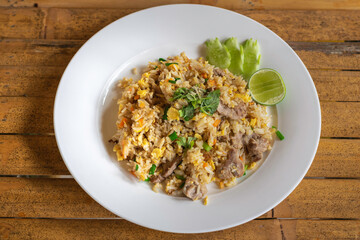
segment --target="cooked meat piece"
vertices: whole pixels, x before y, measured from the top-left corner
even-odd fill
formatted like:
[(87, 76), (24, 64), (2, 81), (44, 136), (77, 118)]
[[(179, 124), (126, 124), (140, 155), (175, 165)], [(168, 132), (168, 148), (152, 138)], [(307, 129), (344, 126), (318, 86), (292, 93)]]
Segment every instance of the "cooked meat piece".
[(166, 178), (171, 175), (176, 168), (179, 163), (180, 165), (181, 159), (181, 158), (177, 156), (171, 161), (161, 165), (162, 173), (156, 176), (154, 175), (150, 177), (150, 181), (153, 183), (156, 183), (164, 181), (165, 179)]
[(233, 120), (239, 120), (245, 117), (247, 113), (247, 107), (245, 103), (241, 103), (236, 106), (236, 107), (232, 109), (226, 106), (220, 102), (218, 106), (217, 110), (220, 114), (225, 116)]
[(185, 195), (187, 197), (193, 200), (201, 199), (202, 198), (206, 195), (207, 191), (206, 185), (202, 184), (201, 184), (196, 180), (192, 178), (188, 177), (185, 182), (185, 184), (183, 188), (183, 192)]
[(213, 73), (215, 76), (220, 76), (221, 77), (225, 76), (225, 74), (224, 70), (223, 70), (219, 68), (214, 68)]
[(243, 175), (244, 173), (244, 164), (240, 159), (240, 153), (238, 149), (236, 149), (232, 148), (228, 153), (228, 157), (224, 164), (219, 168), (218, 169), (216, 173), (217, 173), (218, 178), (225, 180), (230, 179), (234, 177), (239, 177)]
[(233, 147), (237, 149), (241, 149), (243, 146), (243, 133), (239, 132), (237, 133), (233, 136), (231, 138), (231, 143)]
[(254, 133), (250, 139), (246, 147), (248, 154), (249, 160), (255, 162), (261, 160), (264, 152), (268, 149), (269, 142), (258, 134)]

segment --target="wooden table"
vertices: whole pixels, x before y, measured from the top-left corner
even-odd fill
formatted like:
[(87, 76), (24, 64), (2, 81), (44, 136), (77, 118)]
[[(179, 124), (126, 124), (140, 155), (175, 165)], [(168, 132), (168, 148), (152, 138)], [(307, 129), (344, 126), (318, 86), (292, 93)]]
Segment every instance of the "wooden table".
[[(360, 239), (360, 41), (360, 0), (316, 0), (312, 1), (286, 0), (199, 0), (157, 1), (139, 0), (134, 1), (118, 0), (65, 0), (61, 1), (41, 0), (0, 0), (0, 189), (0, 239), (197, 239)], [(110, 22), (140, 9), (169, 3), (201, 3), (227, 8), (253, 18), (268, 27), (289, 43), (307, 66), (313, 78), (320, 98), (322, 114), (322, 127), (320, 144), (314, 161), (305, 178), (291, 195), (279, 205), (264, 215), (246, 224), (219, 232), (193, 235), (173, 234), (150, 230), (120, 219), (100, 206), (82, 190), (69, 173), (60, 156), (55, 140), (52, 116), (55, 93), (62, 73), (72, 56), (87, 39)]]

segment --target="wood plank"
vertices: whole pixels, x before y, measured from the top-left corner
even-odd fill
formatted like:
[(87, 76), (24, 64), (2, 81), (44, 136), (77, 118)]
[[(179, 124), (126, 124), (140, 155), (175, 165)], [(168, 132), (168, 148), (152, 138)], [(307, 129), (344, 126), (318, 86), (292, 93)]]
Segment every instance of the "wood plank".
[(0, 175), (70, 175), (62, 159), (57, 146), (56, 141), (54, 136), (38, 136), (0, 135)]
[(30, 219), (0, 219), (0, 235), (1, 239), (40, 239), (81, 239), (126, 239), (130, 240), (145, 239), (149, 239), (198, 240), (239, 239), (260, 240), (264, 239), (271, 240), (281, 240), (281, 233), (278, 220), (255, 220), (240, 226), (216, 232), (201, 234), (177, 234), (157, 231), (142, 227), (124, 220), (62, 220), (40, 219), (28, 220)]
[[(0, 133), (53, 133), (53, 122), (52, 117), (53, 113), (53, 98), (21, 97), (0, 97), (1, 106), (0, 107)], [(321, 137), (351, 137), (356, 138), (360, 137), (360, 121), (356, 121), (360, 118), (360, 102), (321, 102), (322, 120), (322, 126)]]
[(347, 137), (360, 138), (360, 102), (321, 102), (321, 114), (322, 118), (321, 135), (323, 137)]
[(307, 177), (349, 178), (360, 178), (360, 140), (338, 139), (320, 139), (319, 146), (315, 158), (306, 176)]
[(8, 66), (0, 66), (0, 96), (22, 96), (45, 97), (54, 97), (56, 93), (57, 87), (65, 67), (43, 67), (42, 66), (34, 67), (14, 66), (16, 67)]
[(5, 240), (10, 239), (19, 239), (23, 240), (30, 239), (59, 239), (63, 240), (70, 239), (127, 239), (131, 240), (144, 239), (205, 240), (238, 239), (260, 240), (303, 239), (317, 239), (321, 240), (336, 239), (356, 239), (359, 235), (359, 220), (281, 220), (274, 219), (262, 220), (254, 220), (245, 224), (225, 230), (201, 234), (176, 234), (157, 231), (142, 227), (124, 220), (99, 220), (45, 219), (0, 219), (0, 237)]
[[(0, 65), (9, 66), (50, 66), (63, 67), (67, 65), (72, 57), (84, 42), (75, 40), (39, 40), (19, 39), (13, 40), (7, 39), (5, 40), (0, 40)], [(329, 43), (327, 42), (289, 42), (290, 46), (294, 49), (308, 68), (309, 69), (341, 69), (360, 70), (360, 42)]]
[[(110, 218), (117, 217), (101, 206), (82, 190), (78, 184), (72, 179), (38, 178), (16, 178), (0, 177), (0, 203), (0, 217), (20, 217), (65, 218)], [(259, 218), (271, 218), (272, 212), (270, 211)]]
[(319, 97), (320, 101), (360, 101), (360, 71), (337, 71), (309, 70), (315, 84)]
[[(0, 135), (0, 164), (0, 175), (68, 175), (69, 173), (59, 153), (54, 136), (40, 136), (6, 135)], [(321, 139), (319, 145), (318, 150), (312, 165), (306, 176), (311, 177), (360, 178), (360, 140), (336, 139)]]
[(277, 218), (358, 218), (360, 215), (360, 179), (354, 179), (338, 180), (332, 179), (304, 179), (290, 195), (274, 209), (274, 216)]
[(54, 98), (35, 98), (31, 97), (27, 98), (21, 97), (2, 97), (0, 100), (0, 133), (53, 133), (53, 110)]
[(20, 1), (14, 0), (8, 0), (6, 1), (1, 1), (0, 6), (7, 7), (33, 7), (35, 3), (39, 7), (53, 7), (76, 8), (145, 8), (168, 4), (183, 3), (194, 4), (192, 3), (211, 5), (225, 8), (242, 9), (302, 9), (306, 10), (321, 9), (334, 10), (343, 9), (347, 9), (351, 10), (360, 9), (360, 3), (356, 0), (334, 0), (330, 1), (326, 0), (273, 0), (251, 1), (221, 0), (217, 1), (211, 0), (155, 0), (151, 1), (141, 0), (130, 1), (122, 0), (104, 0), (100, 2), (95, 0), (79, 0), (75, 1), (67, 0), (60, 1), (44, 0), (24, 0)]
[[(272, 30), (286, 41), (331, 41), (360, 40), (360, 33), (358, 30), (360, 27), (360, 15), (358, 11), (284, 11), (280, 10), (260, 11), (235, 11), (247, 16), (263, 24)], [(108, 24), (120, 18), (136, 11), (136, 9), (81, 9), (55, 8), (49, 10), (47, 21), (46, 39), (67, 39), (80, 40), (87, 39)]]
[(346, 239), (350, 240), (357, 239), (360, 235), (360, 220), (279, 220), (281, 229), (282, 229), (283, 239), (293, 239), (302, 240), (315, 239), (319, 240), (338, 239)]
[(43, 38), (44, 32), (44, 23), (46, 14), (46, 10), (38, 9), (21, 9), (23, 8), (16, 9), (0, 8), (0, 38)]

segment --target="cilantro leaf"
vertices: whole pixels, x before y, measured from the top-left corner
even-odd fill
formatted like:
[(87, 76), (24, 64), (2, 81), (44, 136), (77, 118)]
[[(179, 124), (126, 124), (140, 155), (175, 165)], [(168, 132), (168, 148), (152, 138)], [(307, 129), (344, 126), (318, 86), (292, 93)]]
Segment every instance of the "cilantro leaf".
[(211, 115), (214, 114), (218, 107), (220, 100), (220, 90), (217, 90), (210, 92), (203, 100), (200, 107), (200, 111), (207, 114), (207, 115)]

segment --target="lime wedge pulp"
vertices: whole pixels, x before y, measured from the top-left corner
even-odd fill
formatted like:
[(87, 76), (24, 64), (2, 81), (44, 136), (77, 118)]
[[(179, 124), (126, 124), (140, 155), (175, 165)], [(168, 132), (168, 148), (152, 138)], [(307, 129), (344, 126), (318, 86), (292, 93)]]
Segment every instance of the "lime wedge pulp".
[(285, 85), (280, 74), (276, 71), (272, 69), (268, 68), (264, 68), (257, 71), (251, 76), (248, 84), (251, 95), (254, 100), (255, 101), (263, 105), (267, 105), (269, 106), (274, 105), (282, 101), (286, 94), (286, 90)]

